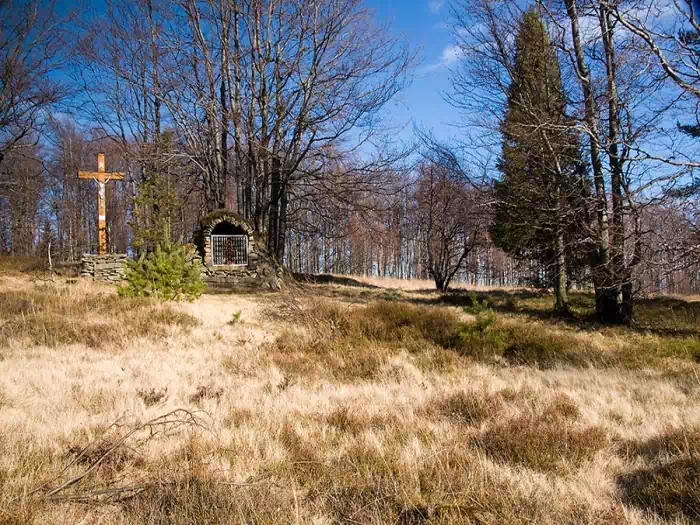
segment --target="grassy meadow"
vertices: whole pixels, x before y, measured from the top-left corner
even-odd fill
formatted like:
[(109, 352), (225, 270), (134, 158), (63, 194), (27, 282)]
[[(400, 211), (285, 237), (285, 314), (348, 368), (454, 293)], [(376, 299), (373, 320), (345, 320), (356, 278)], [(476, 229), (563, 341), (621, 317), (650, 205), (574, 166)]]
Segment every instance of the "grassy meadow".
[(291, 285), (281, 294), (210, 293), (190, 304), (166, 304), (118, 297), (113, 288), (83, 281), (46, 281), (6, 260), (0, 262), (0, 524), (286, 524), (700, 524), (700, 302), (666, 297), (639, 300), (635, 327), (604, 327), (592, 322), (592, 296), (574, 293), (571, 317), (551, 317), (551, 296), (526, 290), (459, 290), (444, 296), (419, 283), (344, 280)]

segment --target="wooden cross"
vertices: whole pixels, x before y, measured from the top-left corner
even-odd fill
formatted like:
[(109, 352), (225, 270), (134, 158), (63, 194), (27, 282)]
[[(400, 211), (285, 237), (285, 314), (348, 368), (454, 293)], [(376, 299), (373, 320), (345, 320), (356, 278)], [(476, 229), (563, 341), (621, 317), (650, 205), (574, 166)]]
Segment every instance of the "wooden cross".
[(98, 153), (97, 158), (98, 172), (78, 171), (79, 178), (96, 180), (98, 184), (98, 255), (107, 255), (106, 219), (106, 184), (111, 180), (123, 180), (125, 174), (121, 172), (105, 172), (105, 159), (103, 153)]

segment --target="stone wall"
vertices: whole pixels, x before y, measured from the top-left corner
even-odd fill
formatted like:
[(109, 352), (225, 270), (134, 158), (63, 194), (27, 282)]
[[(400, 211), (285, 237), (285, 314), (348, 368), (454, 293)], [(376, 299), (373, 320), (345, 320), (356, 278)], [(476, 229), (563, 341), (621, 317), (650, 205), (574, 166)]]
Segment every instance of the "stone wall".
[[(193, 251), (190, 256), (190, 262), (198, 261), (201, 265), (203, 281), (208, 284), (241, 289), (257, 289), (280, 290), (282, 286), (283, 271), (264, 251), (249, 255), (249, 266), (216, 266), (201, 264), (202, 258)], [(124, 254), (112, 254), (104, 256), (89, 254), (84, 254), (81, 261), (80, 275), (99, 281), (118, 283), (124, 279), (128, 257)]]
[(280, 290), (282, 286), (282, 269), (277, 265), (272, 262), (265, 260), (261, 262), (260, 254), (256, 254), (256, 263), (249, 262), (249, 266), (222, 266), (202, 265), (202, 277), (205, 283), (219, 285), (231, 286), (235, 288), (245, 288), (254, 289), (259, 288), (273, 290)]
[(125, 254), (111, 254), (102, 256), (90, 254), (83, 254), (81, 262), (81, 277), (89, 277), (95, 280), (118, 283), (124, 278), (128, 256)]

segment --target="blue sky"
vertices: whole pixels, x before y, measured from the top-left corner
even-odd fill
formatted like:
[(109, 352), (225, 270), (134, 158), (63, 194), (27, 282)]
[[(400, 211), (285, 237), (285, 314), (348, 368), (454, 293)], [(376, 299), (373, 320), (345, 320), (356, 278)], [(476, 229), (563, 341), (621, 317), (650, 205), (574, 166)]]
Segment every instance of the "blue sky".
[(449, 123), (454, 123), (457, 119), (451, 106), (444, 101), (442, 94), (450, 88), (449, 65), (455, 57), (451, 51), (452, 38), (448, 23), (449, 5), (447, 1), (435, 0), (368, 0), (368, 5), (372, 7), (381, 19), (390, 21), (393, 32), (406, 38), (414, 48), (420, 47), (421, 63), (418, 67), (412, 85), (390, 104), (388, 109), (393, 120), (398, 123), (408, 121), (408, 127), (402, 135), (407, 138), (412, 134), (411, 121), (424, 128), (431, 129), (439, 136), (448, 138), (450, 131)]

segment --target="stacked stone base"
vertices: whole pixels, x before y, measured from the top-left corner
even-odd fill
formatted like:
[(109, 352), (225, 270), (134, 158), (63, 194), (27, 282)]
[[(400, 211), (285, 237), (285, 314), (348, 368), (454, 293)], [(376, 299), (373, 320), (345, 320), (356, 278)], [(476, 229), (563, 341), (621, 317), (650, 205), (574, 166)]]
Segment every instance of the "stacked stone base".
[(202, 278), (207, 284), (237, 288), (280, 290), (282, 286), (282, 270), (271, 264), (264, 263), (260, 264), (241, 267), (231, 266), (222, 266), (202, 265)]
[(126, 254), (115, 254), (103, 255), (83, 254), (81, 261), (81, 277), (87, 277), (99, 281), (117, 283), (124, 279), (128, 257)]
[[(202, 265), (202, 280), (209, 285), (238, 289), (257, 289), (278, 290), (282, 289), (283, 271), (279, 266), (256, 254), (250, 257), (250, 264), (246, 266), (224, 266)], [(124, 279), (126, 270), (126, 263), (128, 259), (127, 254), (114, 254), (102, 256), (90, 254), (84, 254), (81, 261), (80, 276), (98, 281), (118, 283)], [(197, 259), (201, 264), (201, 258), (193, 254), (190, 260), (194, 263)]]

